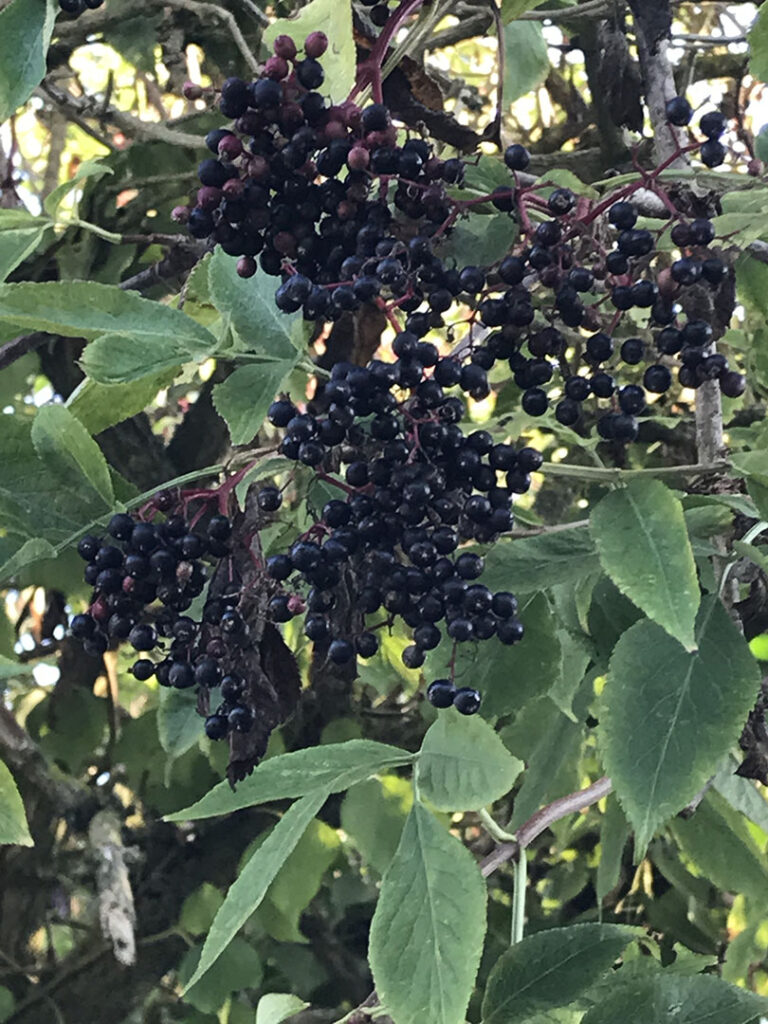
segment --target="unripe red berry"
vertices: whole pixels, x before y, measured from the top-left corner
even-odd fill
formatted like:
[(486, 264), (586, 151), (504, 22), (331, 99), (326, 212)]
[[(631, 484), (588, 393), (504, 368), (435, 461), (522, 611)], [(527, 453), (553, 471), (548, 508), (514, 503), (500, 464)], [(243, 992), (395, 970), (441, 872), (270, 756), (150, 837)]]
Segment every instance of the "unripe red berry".
[(237, 198), (241, 196), (245, 189), (245, 185), (242, 179), (238, 178), (232, 178), (227, 181), (222, 188), (224, 195), (230, 198)]
[(218, 149), (219, 155), (229, 160), (233, 160), (240, 156), (243, 150), (242, 142), (237, 136), (230, 134), (222, 138), (219, 144)]
[(174, 222), (182, 224), (187, 222), (189, 215), (189, 208), (186, 206), (175, 206), (171, 212), (171, 218)]
[(303, 599), (298, 595), (290, 595), (288, 602), (288, 610), (294, 615), (303, 613), (306, 609), (306, 605)]
[(197, 205), (203, 209), (209, 210), (218, 207), (223, 195), (222, 190), (209, 186), (202, 186), (197, 193)]
[(370, 160), (370, 154), (368, 150), (361, 146), (355, 146), (350, 151), (347, 158), (347, 163), (350, 169), (357, 171), (364, 170), (368, 167)]
[(326, 51), (328, 47), (328, 39), (324, 32), (316, 31), (309, 34), (305, 40), (304, 49), (307, 57), (316, 59), (322, 56)]
[(264, 70), (265, 76), (271, 79), (279, 81), (287, 77), (290, 69), (286, 59), (278, 56), (272, 56), (266, 62)]
[(249, 278), (255, 275), (257, 271), (257, 264), (253, 257), (249, 256), (243, 256), (238, 259), (237, 266), (236, 268), (238, 276), (242, 278)]
[(276, 56), (284, 58), (286, 60), (292, 60), (296, 57), (297, 51), (296, 45), (290, 36), (283, 34), (275, 38), (273, 45), (273, 49)]
[(200, 99), (203, 95), (203, 90), (200, 85), (189, 81), (184, 83), (182, 90), (182, 95), (188, 100), (192, 101)]

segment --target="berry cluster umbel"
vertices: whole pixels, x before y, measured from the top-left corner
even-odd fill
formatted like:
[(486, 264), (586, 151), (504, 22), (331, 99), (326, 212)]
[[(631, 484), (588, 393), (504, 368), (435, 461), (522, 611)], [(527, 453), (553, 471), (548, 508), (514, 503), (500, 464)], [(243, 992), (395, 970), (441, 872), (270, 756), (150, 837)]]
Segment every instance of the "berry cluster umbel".
[[(305, 42), (303, 58), (290, 38), (279, 37), (261, 78), (250, 84), (231, 78), (222, 87), (221, 112), (236, 118), (235, 129), (210, 132), (207, 142), (218, 157), (203, 161), (197, 207), (181, 212), (196, 236), (210, 236), (239, 260), (238, 271), (247, 277), (261, 269), (283, 278), (274, 298), (279, 309), (313, 320), (330, 320), (372, 301), (419, 339), (452, 321), (454, 331), (463, 317), (469, 328), (499, 329), (465, 372), (479, 376), (500, 358), (507, 360), (527, 415), (539, 417), (551, 411), (558, 423), (584, 431), (583, 403), (591, 398), (591, 415), (603, 440), (622, 443), (635, 440), (648, 393), (661, 396), (671, 387), (675, 369), (681, 386), (694, 389), (715, 378), (729, 398), (742, 394), (746, 383), (721, 354), (710, 353), (711, 325), (684, 317), (678, 302), (692, 285), (717, 290), (729, 271), (712, 247), (716, 234), (710, 219), (675, 216), (655, 230), (640, 225), (631, 185), (615, 203), (582, 202), (569, 188), (519, 184), (531, 158), (522, 145), (510, 145), (503, 156), (513, 180), (485, 198), (518, 222), (520, 237), (506, 256), (489, 266), (459, 266), (439, 253), (459, 216), (469, 216), (476, 201), (456, 198), (466, 167), (460, 159), (438, 160), (424, 138), (408, 138), (400, 145), (388, 110), (380, 104), (328, 106), (320, 93), (325, 36), (314, 32)], [(712, 111), (699, 120), (703, 141), (690, 144), (709, 167), (724, 161), (724, 115)], [(684, 97), (668, 103), (670, 124), (687, 124), (693, 112)], [(681, 254), (675, 261), (658, 247), (666, 231)], [(482, 397), (487, 384), (466, 388), (472, 397)], [(659, 180), (651, 175), (645, 184), (663, 194)], [(630, 318), (637, 336), (625, 337)], [(642, 375), (632, 368), (648, 361)]]
[[(498, 638), (503, 644), (515, 644), (524, 637), (515, 596), (508, 592), (493, 593), (479, 581), (485, 563), (478, 553), (460, 548), (468, 540), (486, 545), (511, 528), (513, 497), (529, 491), (532, 473), (540, 468), (543, 458), (535, 449), (496, 442), (485, 429), (465, 434), (460, 425), (466, 414), (462, 391), (479, 398), (488, 394), (487, 369), (495, 360), (493, 346), (477, 346), (466, 364), (451, 356), (440, 356), (437, 348), (406, 329), (394, 339), (395, 362), (373, 360), (365, 368), (339, 362), (320, 396), (326, 411), (319, 416), (301, 412), (285, 397), (274, 402), (267, 415), (272, 423), (285, 431), (279, 449), (284, 456), (315, 469), (328, 480), (328, 467), (342, 466), (345, 500), (331, 500), (309, 532), (287, 552), (269, 557), (266, 570), (275, 580), (310, 586), (304, 632), (335, 663), (374, 655), (380, 644), (370, 628), (355, 636), (336, 636), (332, 611), (347, 566), (355, 582), (354, 606), (365, 616), (378, 616), (378, 626), (391, 627), (399, 616), (413, 631), (413, 643), (402, 653), (405, 667), (418, 670), (446, 635), (455, 644)], [(273, 598), (269, 608), (277, 621), (288, 621), (297, 611), (287, 594)], [(263, 511), (276, 512), (282, 500), (278, 489), (266, 486), (257, 496)], [(465, 714), (479, 708), (479, 694), (461, 689), (454, 704)], [(496, 349), (506, 344), (503, 330), (492, 337)]]
[[(162, 523), (149, 522), (121, 512), (111, 518), (105, 539), (90, 534), (79, 541), (78, 552), (86, 561), (85, 581), (95, 587), (88, 611), (73, 617), (70, 630), (90, 655), (102, 655), (112, 642), (126, 641), (141, 655), (130, 670), (141, 682), (155, 677), (161, 686), (179, 689), (199, 688), (198, 706), (209, 710), (211, 692), (221, 694), (214, 712), (206, 717), (205, 732), (212, 739), (222, 739), (232, 732), (248, 733), (254, 725), (254, 714), (246, 698), (246, 678), (241, 666), (249, 640), (249, 628), (238, 610), (242, 591), (236, 585), (205, 604), (200, 622), (184, 614), (206, 587), (211, 562), (230, 554), (231, 523), (225, 515), (210, 516), (205, 531), (195, 530), (183, 515), (170, 515)], [(155, 508), (169, 509), (170, 498), (155, 499)]]

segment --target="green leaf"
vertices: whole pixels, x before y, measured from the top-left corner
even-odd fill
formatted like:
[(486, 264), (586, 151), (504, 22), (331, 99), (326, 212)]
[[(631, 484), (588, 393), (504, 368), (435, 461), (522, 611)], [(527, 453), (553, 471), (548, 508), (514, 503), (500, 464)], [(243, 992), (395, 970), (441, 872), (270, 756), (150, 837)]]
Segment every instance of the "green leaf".
[(307, 942), (299, 929), (299, 917), (317, 894), (327, 871), (337, 859), (341, 844), (337, 831), (321, 821), (313, 820), (281, 867), (266, 896), (262, 910), (261, 921), (270, 935), (278, 941), (291, 942)]
[(502, 0), (501, 5), (501, 14), (502, 20), (505, 25), (519, 17), (522, 14), (534, 9), (542, 4), (545, 0)]
[(599, 906), (618, 883), (623, 852), (630, 833), (629, 826), (614, 794), (610, 794), (607, 799), (605, 812), (602, 818), (600, 836), (600, 859), (597, 870), (596, 891)]
[(0, 123), (4, 122), (20, 106), (26, 101), (43, 78), (46, 68), (45, 59), (53, 30), (56, 6), (52, 0), (13, 0), (0, 14)]
[(708, 596), (702, 603), (696, 623), (697, 652), (689, 653), (656, 624), (644, 619), (634, 625), (620, 638), (611, 657), (608, 682), (603, 693), (599, 733), (604, 762), (623, 807), (636, 832), (635, 857), (640, 859), (656, 828), (683, 807), (710, 778), (713, 768), (736, 742), (759, 688), (760, 672), (745, 641), (716, 597)]
[(511, 788), (525, 765), (510, 754), (495, 731), (479, 717), (466, 717), (451, 709), (439, 715), (425, 735), (416, 768), (416, 782), (419, 794), (438, 810), (451, 811), (477, 810), (505, 795)]
[(179, 920), (180, 927), (189, 934), (195, 936), (204, 934), (208, 931), (215, 916), (223, 902), (224, 896), (220, 889), (205, 881), (199, 888), (186, 897), (183, 904)]
[(450, 835), (428, 810), (416, 802), (407, 821), (395, 856), (384, 877), (370, 932), (369, 959), (378, 995), (390, 1016), (400, 1024), (463, 1024), (478, 967), (485, 933), (486, 888), (472, 855), (459, 841)]
[(12, 844), (26, 846), (34, 845), (33, 841), (28, 829), (24, 807), (12, 775), (6, 765), (0, 760), (0, 844)]
[(749, 1024), (768, 1012), (768, 1000), (755, 994), (731, 985), (712, 975), (684, 976), (663, 971), (642, 979), (634, 978), (626, 985), (621, 985), (621, 971), (614, 982), (614, 991), (584, 1016), (581, 1024), (646, 1024), (673, 1021), (677, 1024)]
[(282, 314), (275, 305), (274, 300), (277, 279), (261, 272), (251, 279), (243, 279), (236, 273), (237, 261), (218, 248), (208, 263), (208, 283), (210, 299), (221, 314), (229, 316), (233, 327), (249, 351), (279, 361), (295, 362), (298, 351), (303, 351), (305, 340), (305, 325), (300, 313)]
[(485, 217), (480, 216), (464, 221), (460, 220), (453, 229), (440, 253), (441, 257), (449, 255), (461, 261), (468, 252), (475, 264), (488, 265), (501, 259), (514, 244), (519, 233), (517, 223), (506, 214), (500, 213)]
[(106, 384), (134, 380), (167, 367), (207, 357), (215, 350), (217, 343), (212, 334), (183, 313), (161, 303), (144, 299), (135, 293), (112, 286), (82, 281), (32, 283), (0, 285), (0, 325), (6, 324), (19, 331), (47, 331), (67, 337), (96, 339), (83, 353), (82, 364), (87, 373), (95, 379)]
[(288, 361), (271, 361), (239, 367), (225, 380), (214, 387), (213, 392), (214, 405), (229, 427), (231, 440), (234, 445), (250, 443), (262, 426), (269, 406), (282, 387), (300, 355), (298, 351), (294, 350), (295, 359)]
[(535, 88), (545, 79), (550, 67), (547, 45), (543, 33), (542, 27), (539, 23), (530, 21), (513, 21), (504, 27), (504, 102), (507, 106)]
[[(14, 660), (3, 655), (0, 655), (0, 680), (15, 678), (22, 678), (33, 674), (34, 666), (27, 663), (22, 663)], [(3, 576), (0, 576), (1, 581)]]
[(66, 487), (84, 494), (92, 500), (99, 497), (107, 508), (111, 508), (115, 501), (112, 480), (107, 462), (98, 446), (78, 419), (65, 406), (52, 404), (40, 408), (32, 424), (31, 438), (38, 455), (51, 473), (57, 487)]
[(256, 1019), (255, 1024), (279, 1024), (305, 1009), (310, 1005), (293, 994), (269, 993), (260, 998), (256, 1010)]
[(297, 845), (307, 827), (329, 795), (329, 790), (320, 790), (295, 802), (243, 868), (235, 882), (230, 887), (206, 938), (200, 958), (185, 991), (192, 987), (217, 960), (249, 917), (260, 905), (269, 887), (287, 858)]
[(607, 494), (591, 512), (591, 530), (605, 571), (622, 592), (649, 617), (691, 651), (694, 646), (694, 626), (700, 598), (696, 569), (680, 501), (659, 481), (634, 480), (626, 487)]
[(96, 159), (91, 159), (81, 163), (71, 178), (56, 187), (46, 198), (44, 202), (44, 210), (50, 217), (55, 218), (62, 202), (73, 190), (79, 187), (89, 178), (99, 179), (107, 175), (114, 175), (114, 170), (106, 164)]
[(608, 970), (638, 930), (619, 925), (581, 924), (563, 928), (550, 929), (530, 936), (512, 947), (498, 960), (489, 976), (482, 1007), (482, 1024), (516, 1024), (537, 1013), (564, 1006), (578, 998)]
[(42, 538), (30, 538), (4, 563), (0, 567), (0, 585), (10, 581), (22, 570), (44, 559), (55, 557), (56, 551), (49, 541)]
[(0, 985), (0, 1022), (6, 1021), (11, 1015), (16, 1004), (15, 999), (11, 991), (4, 986)]
[(764, 831), (768, 833), (768, 802), (763, 795), (763, 788), (759, 789), (754, 781), (734, 774), (740, 763), (732, 755), (717, 773), (714, 780), (714, 787), (728, 802), (732, 807), (739, 811)]
[(296, 40), (298, 46), (302, 47), (304, 38), (313, 31), (323, 31), (329, 39), (329, 47), (322, 59), (325, 80), (323, 88), (324, 95), (329, 94), (333, 102), (339, 103), (346, 99), (355, 83), (356, 53), (352, 22), (352, 11), (350, 5), (333, 0), (313, 0), (302, 8), (296, 17), (275, 20), (264, 30), (262, 42), (271, 49), (274, 39), (281, 34), (287, 34)]
[[(105, 335), (92, 342), (86, 347), (80, 360), (80, 365), (89, 377), (101, 384), (110, 385), (132, 382), (173, 370), (175, 376), (180, 366), (186, 363), (203, 360), (207, 353), (192, 354), (186, 345), (167, 337), (163, 339), (138, 337), (127, 335)], [(211, 337), (212, 342), (208, 355), (214, 351), (217, 342)], [(152, 303), (159, 308), (166, 308), (157, 303)]]
[(101, 384), (87, 377), (69, 397), (66, 406), (70, 411), (85, 427), (90, 434), (94, 435), (141, 412), (156, 399), (158, 391), (170, 385), (181, 367), (173, 367), (126, 384), (114, 385)]
[(30, 255), (34, 252), (51, 224), (47, 219), (35, 216), (24, 210), (8, 209), (0, 209), (0, 282), (4, 281), (11, 272)]
[(487, 648), (478, 665), (473, 656), (474, 665), (467, 671), (467, 683), (477, 685), (483, 695), (482, 713), (487, 716), (497, 716), (518, 711), (530, 700), (547, 692), (560, 678), (562, 657), (557, 623), (546, 595), (540, 593), (521, 602), (519, 616), (525, 627), (525, 633), (521, 642), (513, 646), (504, 646), (495, 638), (487, 642)]
[(409, 781), (394, 775), (385, 775), (380, 778), (368, 780), (351, 787), (345, 797), (341, 807), (341, 826), (366, 863), (383, 876), (395, 853), (405, 822), (413, 804), (413, 790)]
[(768, 81), (768, 13), (762, 6), (758, 11), (757, 15), (748, 34), (748, 41), (750, 58), (749, 62), (750, 74), (754, 77), (764, 82)]
[(188, 951), (179, 966), (179, 981), (186, 986), (183, 996), (184, 1001), (205, 1013), (216, 1013), (222, 1006), (230, 993), (249, 988), (258, 988), (263, 972), (262, 963), (255, 949), (242, 938), (235, 938), (205, 977), (195, 983), (188, 980), (199, 975), (199, 967), (205, 948), (196, 947)]
[(768, 898), (768, 873), (763, 852), (753, 838), (743, 816), (730, 806), (725, 798), (717, 792), (710, 791), (689, 819), (676, 818), (670, 823), (670, 828), (683, 853), (690, 859), (696, 871), (721, 889), (734, 893), (746, 893), (757, 906), (764, 906)]
[(504, 539), (497, 542), (485, 557), (486, 568), (483, 577), (483, 582), (492, 589), (511, 589), (516, 593), (532, 593), (555, 585), (577, 582), (600, 570), (600, 563), (594, 543), (587, 527), (577, 527), (554, 533), (512, 540)]
[(226, 782), (220, 783), (193, 805), (166, 817), (165, 821), (185, 821), (212, 817), (273, 800), (303, 796), (321, 791), (330, 793), (339, 792), (379, 772), (414, 762), (415, 755), (391, 746), (367, 740), (351, 740), (346, 743), (323, 745), (273, 757), (259, 764), (251, 775), (240, 784), (234, 793)]
[(160, 700), (157, 715), (158, 734), (162, 748), (172, 759), (178, 758), (198, 742), (201, 735), (201, 718), (197, 711), (197, 701), (194, 693), (188, 690), (163, 689), (160, 694)]
[[(578, 777), (574, 777), (574, 766), (577, 760), (583, 732), (582, 723), (575, 723), (559, 711), (549, 698), (541, 698), (528, 704), (514, 724), (503, 731), (505, 742), (511, 750), (519, 753), (527, 765), (522, 784), (515, 798), (513, 812), (508, 828), (514, 832), (544, 804), (555, 798), (573, 791), (578, 785)], [(522, 745), (521, 732), (526, 740), (534, 739), (531, 749)]]

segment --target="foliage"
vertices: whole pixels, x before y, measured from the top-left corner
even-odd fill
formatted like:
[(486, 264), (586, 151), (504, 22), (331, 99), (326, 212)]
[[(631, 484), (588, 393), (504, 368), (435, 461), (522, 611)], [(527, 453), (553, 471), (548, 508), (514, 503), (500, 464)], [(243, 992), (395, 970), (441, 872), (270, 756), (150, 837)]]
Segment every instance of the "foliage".
[[(158, 5), (11, 0), (0, 8), (0, 454), (0, 687), (1, 1021), (77, 1020), (129, 1024), (258, 1024), (390, 1021), (394, 1024), (601, 1024), (606, 1021), (747, 1024), (768, 1016), (766, 662), (768, 658), (768, 430), (766, 147), (756, 98), (768, 73), (768, 6), (674, 4), (672, 64), (639, 44), (648, 27), (641, 3), (619, 18), (610, 4), (502, 0), (496, 22), (485, 3), (376, 4), (330, 0)], [(490, 448), (541, 451), (544, 464), (517, 477), (510, 528), (460, 533), (462, 548), (484, 557), (483, 586), (514, 594), (521, 637), (466, 643), (444, 636), (413, 655), (412, 626), (386, 608), (365, 618), (355, 580), (345, 579), (332, 614), (376, 635), (375, 655), (336, 662), (301, 632), (308, 595), (291, 592), (290, 615), (268, 622), (279, 587), (265, 561), (327, 531), (320, 512), (330, 499), (368, 491), (345, 478), (343, 446), (328, 445), (321, 470), (292, 456), (269, 408), (279, 394), (323, 417), (327, 382), (375, 357), (390, 365), (414, 285), (324, 322), (300, 302), (282, 312), (274, 298), (280, 279), (252, 258), (184, 231), (207, 133), (227, 120), (217, 109), (223, 81), (257, 76), (277, 39), (326, 33), (322, 95), (336, 104), (385, 100), (398, 128), (378, 141), (430, 140), (434, 197), (447, 204), (429, 240), (444, 271), (477, 265), (485, 275), (475, 294), (456, 286), (441, 317), (436, 300), (423, 336), (443, 360), (510, 341), (491, 321), (502, 257), (530, 251), (542, 225), (564, 225), (559, 266), (530, 264), (503, 302), (533, 294), (532, 321), (487, 371), (487, 388), (463, 387), (462, 430)], [(141, 678), (124, 643), (89, 649), (72, 636), (73, 617), (97, 606), (73, 549), (120, 514), (159, 524), (181, 509), (191, 531), (226, 512), (242, 546), (222, 548), (183, 613), (196, 622), (235, 585), (253, 642), (240, 652), (256, 702), (260, 747), (230, 728), (227, 744), (210, 739), (211, 694)], [(707, 161), (700, 130), (644, 92), (655, 74), (705, 112), (726, 114), (727, 161)], [(616, 272), (604, 266), (622, 227), (611, 220), (617, 200), (633, 203), (653, 246)], [(665, 303), (676, 321), (709, 329), (702, 345), (663, 345)], [(401, 213), (422, 194), (387, 171), (374, 186)], [(660, 389), (622, 346), (641, 338), (648, 361), (678, 374)], [(482, 693), (480, 707), (444, 707), (428, 683)], [(517, 357), (553, 324), (563, 329), (563, 347)], [(592, 277), (569, 301), (579, 316), (566, 320), (572, 264)], [(622, 288), (654, 286), (652, 301), (621, 306)], [(280, 214), (293, 232), (309, 217), (298, 202)], [(693, 223), (716, 232), (708, 242), (672, 235)], [(258, 123), (247, 160), (257, 169), (266, 128)], [(603, 329), (613, 338), (605, 359), (589, 348)], [(361, 147), (366, 138), (353, 116), (343, 123)], [(183, 557), (173, 571), (189, 576), (198, 557)], [(264, 488), (280, 491), (276, 509), (265, 507)], [(500, 139), (527, 147), (504, 158)], [(401, 387), (397, 416), (414, 407)], [(715, 284), (700, 285), (705, 258)]]

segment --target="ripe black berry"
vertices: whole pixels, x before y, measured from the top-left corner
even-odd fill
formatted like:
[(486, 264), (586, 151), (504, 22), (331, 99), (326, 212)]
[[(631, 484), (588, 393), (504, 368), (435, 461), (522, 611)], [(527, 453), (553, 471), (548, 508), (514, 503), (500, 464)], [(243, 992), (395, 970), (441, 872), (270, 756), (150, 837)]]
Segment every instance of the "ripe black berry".
[(453, 704), (457, 691), (455, 685), (448, 679), (439, 679), (432, 682), (427, 689), (427, 699), (433, 706), (439, 709), (444, 709), (449, 707)]
[(469, 687), (463, 687), (456, 690), (453, 700), (453, 705), (461, 714), (466, 715), (475, 714), (479, 709), (481, 702), (481, 695), (476, 689)]
[(690, 121), (693, 114), (692, 108), (689, 102), (682, 96), (675, 96), (666, 103), (665, 109), (666, 117), (670, 124), (680, 127), (687, 125)]

